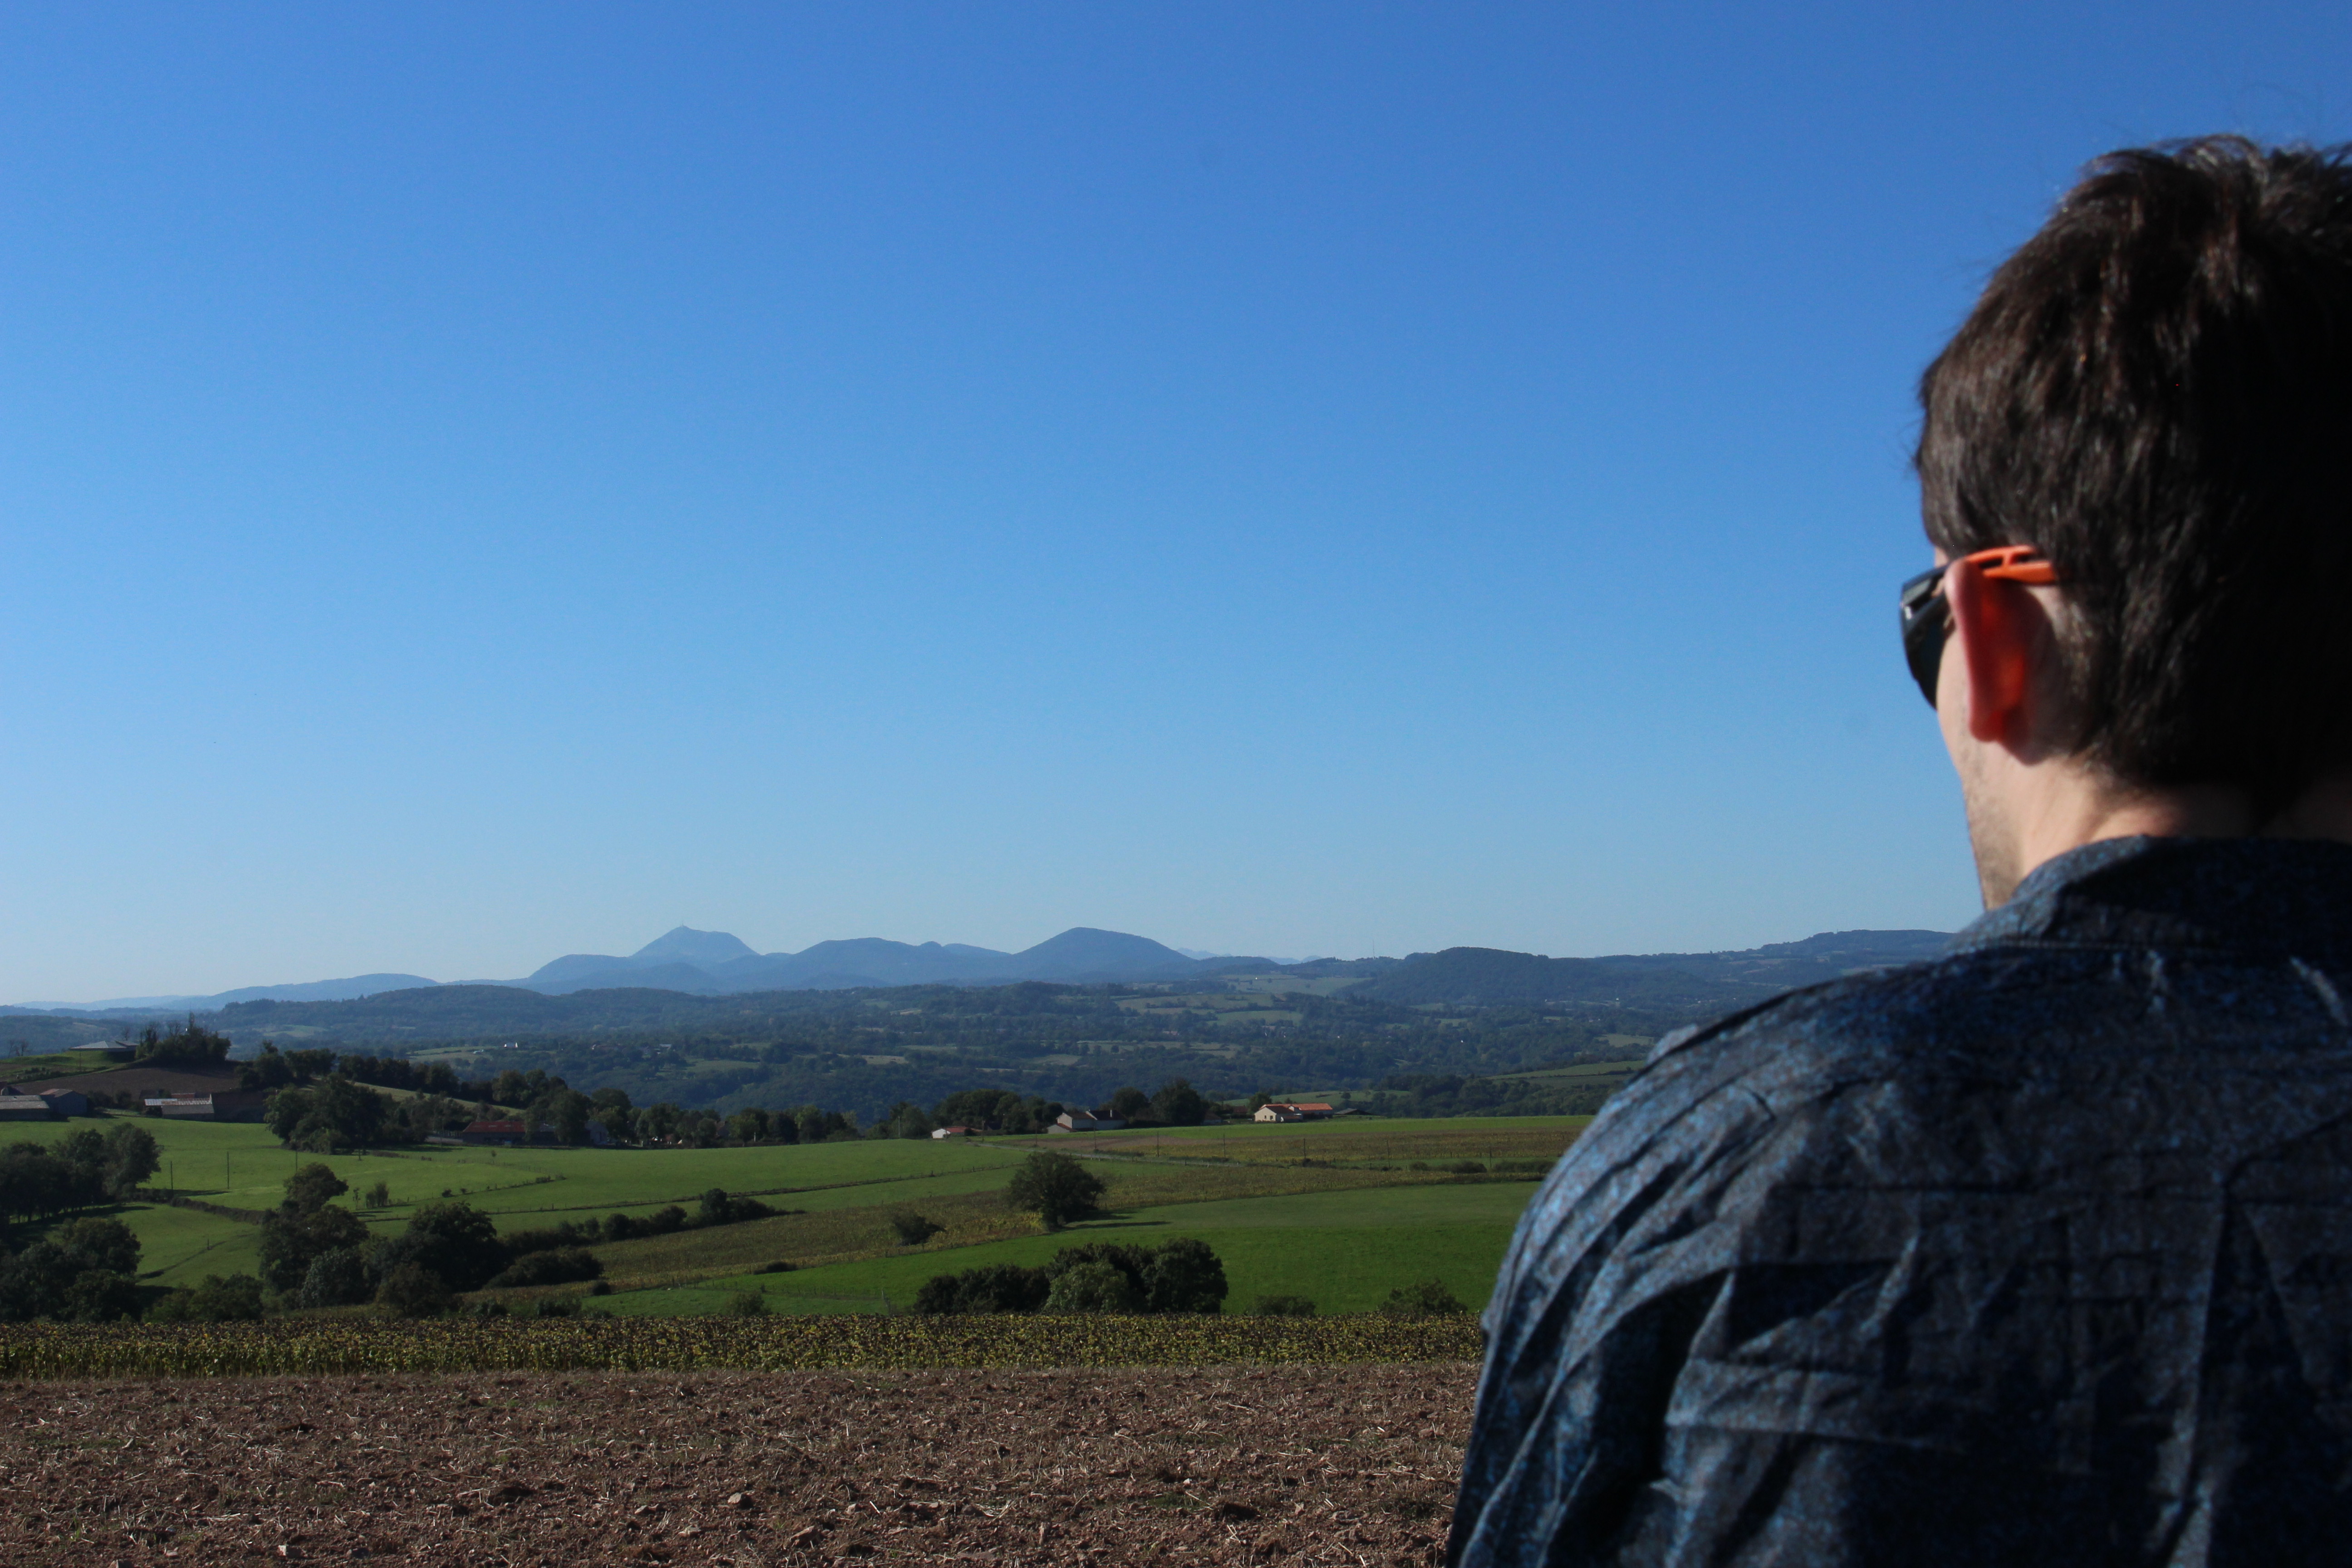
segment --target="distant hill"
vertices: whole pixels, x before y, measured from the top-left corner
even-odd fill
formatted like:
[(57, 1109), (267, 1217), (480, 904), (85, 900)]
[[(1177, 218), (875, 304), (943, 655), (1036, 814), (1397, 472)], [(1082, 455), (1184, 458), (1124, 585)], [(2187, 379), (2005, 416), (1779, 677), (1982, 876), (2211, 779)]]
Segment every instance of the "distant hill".
[(189, 1011), (210, 1011), (240, 1002), (262, 999), (305, 1000), (342, 1000), (387, 991), (433, 985), (437, 983), (426, 977), (408, 973), (381, 973), (325, 981), (241, 988), (216, 994), (117, 998), (84, 1004), (38, 1003), (0, 1008), (0, 1015), (78, 1013), (130, 1018), (171, 1015)]
[(218, 994), (200, 1000), (216, 1008), (240, 1002), (267, 999), (333, 1001), (350, 999), (383, 992), (434, 985), (435, 981), (417, 975), (387, 972), (341, 979), (281, 985), (247, 987)]
[[(824, 941), (796, 953), (759, 954), (731, 934), (678, 926), (629, 955), (569, 954), (519, 980), (441, 986), (421, 975), (388, 973), (297, 984), (248, 987), (206, 996), (135, 999), (137, 1004), (91, 1005), (82, 1012), (131, 1017), (184, 1010), (207, 1012), (268, 1004), (331, 1005), (397, 996), (392, 1010), (421, 1021), (399, 1029), (430, 1031), (425, 993), (464, 994), (449, 1006), (481, 1021), (479, 1033), (531, 1027), (511, 997), (631, 991), (681, 998), (938, 984), (982, 986), (1034, 981), (1063, 984), (1168, 983), (1218, 988), (1223, 979), (1295, 977), (1317, 990), (1412, 1005), (1549, 1002), (1682, 1009), (1727, 1008), (1856, 969), (1911, 962), (1931, 955), (1948, 940), (1944, 933), (1916, 931), (1835, 932), (1739, 952), (1562, 958), (1484, 948), (1456, 948), (1399, 958), (1320, 959), (1290, 965), (1250, 956), (1196, 959), (1143, 936), (1077, 926), (1013, 954), (965, 944), (907, 943), (877, 938)], [(376, 1016), (364, 1006), (337, 1017)]]
[(677, 963), (706, 968), (759, 956), (754, 950), (730, 933), (698, 931), (681, 924), (642, 948), (630, 958), (633, 963), (648, 966)]
[(1679, 1008), (1739, 1005), (1857, 970), (1912, 963), (1935, 955), (1949, 939), (1948, 933), (1920, 931), (1828, 932), (1798, 942), (1726, 952), (1612, 956), (1590, 959), (1556, 958), (1482, 948), (1457, 948), (1412, 956), (1350, 989), (1347, 994), (1407, 1004), (1486, 1005), (1542, 1002)]
[(716, 1016), (710, 999), (668, 988), (614, 988), (551, 994), (515, 986), (453, 984), (377, 994), (358, 1000), (331, 1003), (256, 1001), (221, 1008), (216, 1026), (242, 1043), (271, 1034), (294, 1041), (310, 1035), (352, 1043), (396, 1043), (404, 1040), (539, 1035), (616, 1029), (656, 1029), (709, 1021)]
[(1006, 978), (1050, 980), (1076, 983), (1190, 977), (1224, 961), (1195, 961), (1150, 939), (1092, 928), (1074, 928), (1013, 956), (1007, 965)]

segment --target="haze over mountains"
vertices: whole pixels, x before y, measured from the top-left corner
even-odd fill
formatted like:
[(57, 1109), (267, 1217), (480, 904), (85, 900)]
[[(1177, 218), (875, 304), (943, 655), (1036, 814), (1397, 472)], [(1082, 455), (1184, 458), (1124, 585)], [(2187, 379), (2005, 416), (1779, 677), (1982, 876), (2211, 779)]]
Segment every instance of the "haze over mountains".
[[(1077, 927), (1014, 954), (964, 944), (906, 943), (873, 938), (823, 942), (797, 953), (759, 954), (733, 935), (679, 926), (629, 955), (572, 954), (557, 958), (521, 980), (440, 983), (391, 972), (291, 985), (246, 987), (208, 996), (143, 997), (79, 1005), (25, 1003), (0, 1011), (214, 1011), (244, 1004), (332, 1004), (404, 994), (411, 1007), (438, 1008), (431, 994), (521, 993), (548, 996), (624, 990), (642, 994), (657, 1013), (671, 1007), (649, 994), (698, 997), (926, 984), (992, 985), (1028, 981), (1081, 984), (1197, 981), (1213, 989), (1255, 974), (1343, 983), (1359, 995), (1405, 1004), (1572, 1001), (1606, 1005), (1697, 1005), (1746, 1002), (1854, 970), (1924, 960), (1948, 941), (1945, 933), (1922, 931), (1836, 932), (1738, 952), (1567, 959), (1466, 946), (1398, 959), (1279, 961), (1247, 957), (1193, 958), (1145, 937)], [(517, 995), (518, 1021), (536, 1013)]]
[[(700, 931), (680, 925), (629, 955), (572, 954), (554, 959), (524, 978), (448, 983), (513, 986), (551, 994), (619, 987), (641, 987), (709, 995), (773, 990), (829, 989), (941, 983), (988, 984), (1030, 980), (1077, 983), (1181, 979), (1210, 969), (1278, 968), (1275, 960), (1224, 957), (1197, 960), (1147, 938), (1091, 928), (1073, 928), (1016, 954), (960, 943), (907, 943), (875, 938), (826, 941), (796, 953), (761, 954), (730, 933)], [(82, 1003), (27, 1002), (16, 1006), (40, 1010), (211, 1009), (247, 1001), (335, 1001), (444, 984), (418, 974), (376, 973), (304, 984), (244, 987), (217, 994), (125, 997)]]

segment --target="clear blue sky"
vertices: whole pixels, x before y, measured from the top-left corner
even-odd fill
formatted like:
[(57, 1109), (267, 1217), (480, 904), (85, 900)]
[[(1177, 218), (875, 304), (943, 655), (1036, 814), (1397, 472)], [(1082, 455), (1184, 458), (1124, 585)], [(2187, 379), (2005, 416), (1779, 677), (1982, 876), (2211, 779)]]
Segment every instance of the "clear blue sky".
[(1743, 946), (1836, 928), (1958, 926), (1975, 911), (1956, 790), (1892, 634), (1894, 584), (1925, 560), (1906, 464), (1916, 372), (2082, 161), (2113, 146), (2221, 129), (2325, 141), (2347, 136), (2352, 12), (2340, 5), (11, 5), (0, 24), (0, 1001), (206, 990), (381, 970), (512, 976), (565, 951), (629, 951), (676, 922), (733, 931), (764, 952), (858, 934), (1020, 947), (1080, 923), (1213, 950), (1358, 955), (1472, 943), (1569, 954)]

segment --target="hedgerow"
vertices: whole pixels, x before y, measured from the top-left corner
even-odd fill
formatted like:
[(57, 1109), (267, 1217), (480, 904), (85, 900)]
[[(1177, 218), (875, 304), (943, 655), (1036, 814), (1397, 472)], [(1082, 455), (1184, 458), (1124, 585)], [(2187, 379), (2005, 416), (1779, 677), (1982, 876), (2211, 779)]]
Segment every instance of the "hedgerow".
[(684, 1319), (338, 1320), (156, 1325), (32, 1324), (0, 1330), (0, 1378), (61, 1378), (552, 1371), (790, 1370), (845, 1367), (887, 1369), (1418, 1363), (1476, 1360), (1482, 1351), (1479, 1330), (1468, 1318), (1144, 1316), (842, 1316)]

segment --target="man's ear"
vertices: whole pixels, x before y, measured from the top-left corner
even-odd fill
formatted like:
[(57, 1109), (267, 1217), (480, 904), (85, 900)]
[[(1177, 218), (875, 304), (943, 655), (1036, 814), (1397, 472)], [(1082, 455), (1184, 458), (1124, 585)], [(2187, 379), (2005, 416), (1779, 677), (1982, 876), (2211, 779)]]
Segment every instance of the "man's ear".
[(1961, 658), (1968, 678), (1964, 719), (1969, 733), (1979, 742), (2021, 747), (2028, 742), (2035, 714), (2032, 711), (2037, 664), (2049, 647), (2047, 620), (2042, 606), (2022, 584), (1987, 576), (1981, 565), (1963, 559), (1951, 565), (1943, 586), (1953, 623), (1948, 652)]

